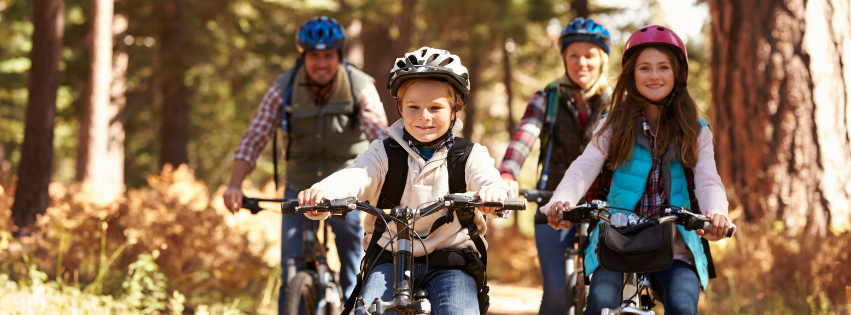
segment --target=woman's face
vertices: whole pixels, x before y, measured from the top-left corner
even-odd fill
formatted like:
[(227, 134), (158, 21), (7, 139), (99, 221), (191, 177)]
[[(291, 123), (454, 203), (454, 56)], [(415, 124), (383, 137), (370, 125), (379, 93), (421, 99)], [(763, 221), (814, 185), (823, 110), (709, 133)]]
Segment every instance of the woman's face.
[(566, 47), (563, 55), (566, 66), (566, 70), (568, 77), (582, 89), (586, 90), (592, 86), (600, 76), (602, 65), (602, 58), (600, 57), (603, 52), (598, 45), (588, 42), (581, 41), (572, 43)]
[(656, 102), (662, 101), (670, 94), (675, 84), (674, 72), (672, 64), (666, 55), (657, 49), (651, 48), (647, 48), (642, 51), (637, 58), (635, 65), (635, 81), (636, 87), (640, 94), (651, 101)]
[(415, 138), (419, 141), (424, 142), (429, 142), (434, 140), (446, 133), (449, 128), (451, 121), (454, 102), (451, 97), (449, 92), (450, 86), (446, 83), (433, 81), (414, 82), (408, 88), (402, 99), (401, 112), (405, 129)]

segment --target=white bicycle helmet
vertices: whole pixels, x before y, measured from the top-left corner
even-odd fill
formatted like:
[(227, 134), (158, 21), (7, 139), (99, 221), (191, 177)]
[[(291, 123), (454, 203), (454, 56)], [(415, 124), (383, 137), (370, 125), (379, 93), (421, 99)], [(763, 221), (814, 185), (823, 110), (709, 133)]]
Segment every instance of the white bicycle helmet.
[(391, 71), (388, 83), (388, 89), (390, 89), (392, 97), (396, 98), (399, 87), (405, 82), (409, 80), (422, 78), (427, 79), (435, 79), (447, 82), (451, 85), (460, 93), (464, 104), (467, 104), (470, 92), (469, 76), (466, 68), (462, 65), (459, 57), (445, 50), (428, 47), (423, 47), (415, 51), (407, 53), (403, 58), (397, 58)]

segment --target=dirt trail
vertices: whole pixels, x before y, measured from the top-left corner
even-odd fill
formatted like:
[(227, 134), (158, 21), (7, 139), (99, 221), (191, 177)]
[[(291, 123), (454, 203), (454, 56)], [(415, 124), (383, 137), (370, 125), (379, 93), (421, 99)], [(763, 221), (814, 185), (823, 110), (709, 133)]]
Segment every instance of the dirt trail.
[(490, 315), (530, 315), (537, 314), (543, 290), (539, 287), (529, 287), (505, 284), (493, 283), (489, 283), (490, 288), (490, 307), (488, 313)]

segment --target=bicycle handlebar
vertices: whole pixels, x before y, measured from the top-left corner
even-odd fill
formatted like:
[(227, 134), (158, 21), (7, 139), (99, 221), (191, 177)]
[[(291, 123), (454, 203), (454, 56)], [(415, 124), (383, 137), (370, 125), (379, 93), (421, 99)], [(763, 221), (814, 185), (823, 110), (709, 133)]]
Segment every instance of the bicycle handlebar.
[(547, 201), (553, 196), (553, 191), (545, 190), (537, 190), (533, 189), (529, 190), (522, 189), (518, 191), (520, 195), (525, 197), (529, 201), (538, 203), (542, 203), (543, 201)]
[(272, 199), (252, 198), (244, 196), (242, 198), (242, 208), (250, 210), (252, 214), (256, 214), (265, 209), (259, 206), (259, 202), (289, 202), (285, 199)]
[[(488, 207), (497, 207), (501, 210), (525, 210), (526, 202), (525, 198), (507, 198), (502, 202), (481, 202), (479, 196), (472, 196), (460, 194), (451, 194), (443, 197), (425, 208), (417, 209), (409, 209), (414, 210), (415, 214), (420, 214), (424, 216), (445, 208), (458, 209), (470, 209), (481, 206)], [(360, 202), (354, 197), (348, 197), (336, 199), (323, 199), (318, 205), (308, 206), (299, 206), (297, 201), (289, 201), (281, 203), (281, 209), (284, 214), (301, 213), (306, 213), (307, 211), (328, 212), (334, 212), (339, 211), (348, 212), (357, 209), (379, 216), (393, 215), (397, 208), (390, 210), (379, 209), (372, 206), (367, 202)]]
[[(655, 219), (659, 224), (672, 221), (679, 225), (683, 226), (687, 231), (702, 229), (706, 232), (713, 227), (712, 222), (704, 216), (691, 213), (689, 209), (681, 207), (671, 206), (659, 206), (667, 208), (663, 214), (672, 214), (670, 215)], [(568, 211), (562, 212), (560, 220), (578, 223), (586, 219), (596, 219), (610, 222), (609, 215), (604, 212), (613, 207), (608, 206), (604, 201), (600, 203), (588, 203), (573, 207)], [(535, 214), (534, 221), (535, 224), (548, 224), (548, 219), (546, 214)], [(734, 229), (729, 227), (725, 237), (732, 237)]]

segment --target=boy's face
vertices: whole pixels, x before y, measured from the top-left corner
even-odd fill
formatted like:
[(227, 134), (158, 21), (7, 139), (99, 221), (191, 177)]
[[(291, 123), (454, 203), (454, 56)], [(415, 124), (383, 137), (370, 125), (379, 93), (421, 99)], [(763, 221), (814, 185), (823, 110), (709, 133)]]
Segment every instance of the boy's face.
[(405, 128), (413, 137), (422, 142), (429, 142), (438, 138), (447, 132), (451, 122), (454, 102), (451, 98), (449, 91), (452, 88), (446, 83), (434, 81), (426, 81), (422, 82), (415, 82), (408, 89), (402, 99), (401, 112)]

